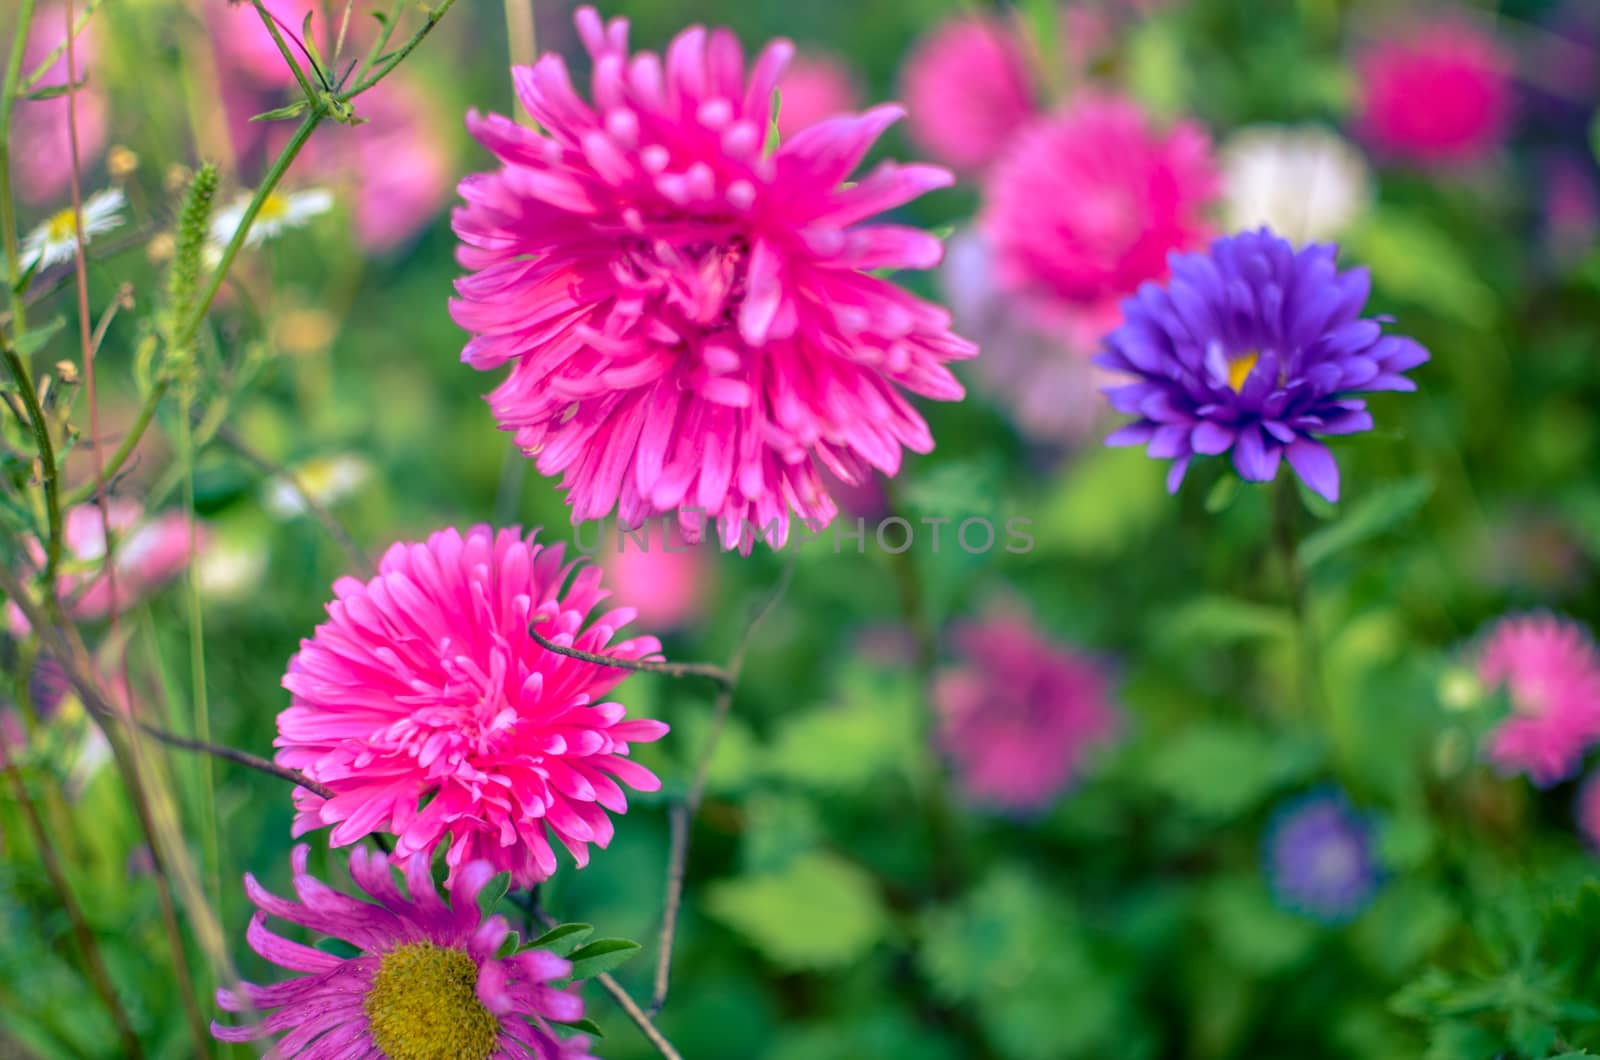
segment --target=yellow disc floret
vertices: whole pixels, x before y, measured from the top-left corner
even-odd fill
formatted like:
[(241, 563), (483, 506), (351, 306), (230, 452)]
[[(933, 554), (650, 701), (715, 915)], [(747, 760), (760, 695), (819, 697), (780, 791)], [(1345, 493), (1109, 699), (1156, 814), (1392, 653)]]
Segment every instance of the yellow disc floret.
[(476, 996), (478, 966), (470, 955), (461, 950), (420, 942), (398, 946), (383, 955), (375, 981), (363, 1004), (374, 1043), (389, 1060), (488, 1060), (498, 1041), (498, 1021)]

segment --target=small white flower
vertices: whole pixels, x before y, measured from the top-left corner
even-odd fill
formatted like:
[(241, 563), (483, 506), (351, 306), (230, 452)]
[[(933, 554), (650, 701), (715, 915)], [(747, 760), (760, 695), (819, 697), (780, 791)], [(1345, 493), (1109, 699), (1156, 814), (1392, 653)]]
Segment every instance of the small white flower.
[(1331, 131), (1318, 126), (1287, 127), (1264, 125), (1244, 128), (1229, 138), (1220, 151), (1225, 187), (1225, 218), (1228, 231), (1240, 231), (1265, 225), (1293, 242), (1301, 243), (1337, 237), (1369, 206), (1372, 196), (1372, 180), (1368, 164), (1358, 148)]
[(294, 483), (284, 476), (277, 476), (267, 482), (264, 489), (263, 504), (274, 517), (286, 520), (304, 514), (307, 508), (298, 483), (319, 507), (328, 507), (356, 491), (370, 478), (371, 468), (363, 459), (351, 454), (337, 454), (310, 459), (293, 470)]
[[(273, 191), (266, 196), (245, 239), (245, 246), (255, 247), (289, 229), (303, 226), (312, 219), (329, 211), (334, 201), (332, 193), (326, 189), (312, 188), (294, 192)], [(208, 256), (213, 264), (219, 259), (224, 248), (231, 242), (243, 219), (253, 195), (243, 195), (217, 213), (211, 223)]]
[(214, 541), (198, 557), (196, 571), (201, 592), (209, 598), (220, 600), (236, 600), (245, 597), (259, 585), (266, 571), (268, 560), (267, 548), (264, 542), (247, 537), (231, 538), (224, 537)]
[[(45, 268), (71, 260), (77, 252), (76, 222), (73, 208), (69, 206), (52, 215), (32, 231), (25, 239), (22, 257), (25, 264)], [(95, 193), (82, 203), (82, 222), (85, 242), (92, 242), (93, 237), (116, 229), (124, 222), (120, 214), (126, 200), (122, 189), (112, 188)]]

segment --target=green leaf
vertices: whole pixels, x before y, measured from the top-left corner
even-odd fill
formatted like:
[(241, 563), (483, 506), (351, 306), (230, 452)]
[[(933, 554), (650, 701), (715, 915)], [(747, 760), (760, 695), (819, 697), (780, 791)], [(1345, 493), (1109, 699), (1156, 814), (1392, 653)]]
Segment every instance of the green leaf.
[(31, 328), (14, 340), (13, 347), (21, 357), (27, 358), (43, 349), (54, 335), (64, 327), (65, 316), (56, 316), (45, 323)]
[(1597, 161), (1600, 161), (1600, 110), (1597, 110), (1591, 120), (1589, 130), (1589, 138), (1591, 150)]
[(1149, 18), (1141, 20), (1129, 36), (1127, 48), (1127, 80), (1132, 93), (1153, 115), (1170, 117), (1181, 113), (1191, 95), (1187, 73), (1189, 69), (1183, 54), (1183, 40), (1175, 24), (1168, 20)]
[(1300, 563), (1308, 569), (1342, 551), (1371, 539), (1399, 525), (1418, 511), (1432, 494), (1434, 486), (1431, 480), (1419, 476), (1384, 485), (1352, 506), (1343, 519), (1306, 537), (1297, 550)]
[(571, 978), (575, 980), (590, 979), (624, 963), (642, 948), (640, 944), (632, 940), (619, 938), (602, 938), (589, 943), (570, 953), (567, 958), (573, 965)]
[(591, 1019), (586, 1017), (571, 1021), (550, 1020), (550, 1022), (599, 1038), (605, 1038), (603, 1030)]
[(1220, 880), (1205, 896), (1202, 902), (1203, 915), (1211, 929), (1211, 940), (1223, 956), (1241, 970), (1260, 975), (1267, 975), (1287, 970), (1305, 958), (1316, 939), (1317, 929), (1312, 922), (1279, 909), (1257, 877)]
[(1208, 595), (1186, 601), (1158, 618), (1158, 635), (1175, 646), (1190, 647), (1294, 636), (1294, 616), (1286, 609), (1223, 596)]
[(1215, 722), (1191, 726), (1178, 738), (1164, 744), (1150, 756), (1147, 766), (1148, 781), (1187, 812), (1219, 820), (1234, 818), (1260, 805), (1277, 790), (1311, 775), (1321, 756), (1314, 745), (1272, 738), (1244, 724)]
[(484, 885), (478, 896), (478, 903), (481, 910), (487, 914), (504, 898), (508, 891), (511, 874), (507, 871), (494, 874)]
[(526, 948), (546, 949), (563, 956), (567, 955), (580, 943), (593, 933), (594, 929), (593, 925), (573, 922), (558, 925), (527, 944)]
[(287, 105), (254, 115), (248, 120), (252, 122), (261, 122), (298, 118), (310, 105), (308, 99), (302, 98)]
[(32, 101), (43, 101), (64, 96), (86, 87), (88, 83), (87, 79), (81, 79), (76, 82), (53, 85), (37, 89), (26, 94), (23, 98)]
[(837, 702), (801, 713), (783, 722), (766, 762), (767, 774), (815, 788), (840, 791), (859, 790), (886, 772), (910, 770), (920, 747), (918, 729), (921, 701), (915, 682), (905, 673), (876, 671), (863, 666), (846, 670)]
[(717, 882), (707, 891), (704, 901), (708, 913), (741, 935), (773, 964), (787, 970), (809, 970), (845, 966), (861, 958), (877, 944), (887, 929), (888, 919), (870, 874), (832, 854), (818, 851), (798, 857), (778, 873), (740, 877)]
[(1140, 448), (1101, 448), (1090, 450), (1069, 466), (1042, 500), (1034, 528), (1038, 549), (1087, 558), (1106, 558), (1135, 546), (1141, 537), (1173, 507), (1165, 489), (1165, 464), (1148, 458)]
[(308, 11), (303, 19), (301, 40), (310, 57), (313, 72), (319, 80), (326, 84), (327, 79), (324, 72), (326, 68), (312, 31), (314, 12)]
[(1464, 249), (1447, 233), (1419, 214), (1411, 214), (1389, 207), (1379, 207), (1357, 228), (1350, 232), (1345, 240), (1352, 259), (1364, 262), (1372, 271), (1375, 287), (1391, 297), (1403, 298), (1441, 315), (1479, 328), (1490, 325), (1497, 300), (1493, 291), (1483, 283)]
[(1210, 514), (1219, 514), (1230, 507), (1240, 492), (1240, 481), (1236, 475), (1225, 473), (1216, 480), (1208, 493), (1204, 505), (1206, 511)]

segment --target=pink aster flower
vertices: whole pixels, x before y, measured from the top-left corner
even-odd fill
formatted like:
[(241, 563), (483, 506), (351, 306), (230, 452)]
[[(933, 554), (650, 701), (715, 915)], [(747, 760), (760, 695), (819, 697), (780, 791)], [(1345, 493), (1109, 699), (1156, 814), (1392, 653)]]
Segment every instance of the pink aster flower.
[[(575, 992), (548, 985), (571, 974), (571, 962), (538, 948), (497, 956), (511, 933), (505, 917), (481, 913), (478, 898), (496, 870), (484, 860), (464, 865), (448, 886), (448, 905), (435, 887), (426, 853), (404, 858), (405, 892), (382, 857), (360, 848), (351, 851), (348, 872), (369, 901), (336, 891), (307, 872), (309, 848), (302, 843), (293, 852), (295, 902), (273, 895), (246, 873), (245, 890), (256, 907), (245, 938), (253, 950), (271, 963), (302, 974), (271, 986), (244, 983), (241, 990), (218, 989), (217, 1002), (224, 1011), (264, 1013), (258, 1022), (233, 1027), (213, 1021), (212, 1034), (222, 1042), (247, 1042), (276, 1037), (274, 1056), (287, 1060), (384, 1060), (388, 1058), (449, 1057), (453, 1060), (592, 1060), (586, 1036), (559, 1039), (550, 1023), (580, 1020), (584, 1005)], [(266, 927), (269, 916), (353, 946), (358, 955), (345, 957), (277, 935)]]
[(1022, 132), (989, 175), (978, 225), (995, 251), (998, 283), (1042, 311), (1057, 314), (1065, 327), (1077, 333), (1103, 334), (1121, 320), (1117, 304), (1145, 282), (1165, 278), (1169, 253), (1196, 248), (1209, 233), (1203, 212), (1220, 195), (1220, 174), (1212, 159), (1208, 139), (1199, 126), (1185, 121), (1166, 131), (1158, 130), (1131, 100), (1084, 95), (1059, 115), (1043, 119)]
[(462, 359), (482, 371), (510, 364), (510, 376), (488, 397), (492, 411), (544, 475), (562, 474), (575, 522), (617, 513), (626, 527), (659, 513), (676, 512), (687, 539), (698, 540), (705, 518), (717, 519), (723, 545), (748, 550), (757, 535), (778, 547), (786, 540), (791, 507), (814, 530), (836, 514), (819, 476), (819, 464), (847, 480), (898, 470), (903, 448), (926, 453), (934, 440), (903, 391), (945, 401), (964, 393), (945, 363), (977, 352), (950, 331), (950, 315), (874, 274), (879, 270), (934, 267), (943, 253), (939, 239), (916, 229), (868, 220), (952, 180), (944, 169), (884, 162), (856, 180), (852, 175), (875, 140), (902, 112), (892, 105), (822, 121), (764, 151), (773, 92), (794, 49), (785, 41), (767, 45), (747, 72), (739, 42), (727, 31), (690, 27), (660, 56), (628, 53), (627, 24), (584, 7), (577, 14), (578, 30), (593, 59), (592, 105), (576, 94), (560, 56), (514, 71), (519, 98), (545, 133), (498, 116), (469, 115), (469, 129), (501, 162), (500, 170), (463, 180), (454, 223), (468, 275), (458, 281), (452, 316), (472, 335)]
[(1549, 614), (1527, 614), (1502, 618), (1485, 634), (1477, 655), (1477, 674), (1488, 687), (1506, 687), (1511, 703), (1511, 714), (1490, 737), (1489, 756), (1504, 772), (1524, 772), (1538, 785), (1545, 786), (1570, 777), (1578, 768), (1585, 750), (1600, 737), (1600, 657), (1587, 631), (1572, 621)]
[[(181, 512), (168, 512), (146, 519), (142, 505), (130, 499), (114, 498), (107, 501), (107, 519), (102, 519), (99, 505), (93, 501), (68, 509), (63, 518), (62, 539), (65, 553), (55, 589), (72, 619), (93, 622), (129, 608), (174, 578), (187, 566), (190, 553), (190, 529), (187, 517)], [(25, 543), (29, 566), (35, 571), (43, 570), (47, 559), (43, 543), (31, 538)], [(8, 624), (15, 635), (24, 635), (30, 626), (14, 603), (8, 605)], [(107, 551), (106, 522), (116, 537), (114, 576), (108, 576), (104, 561)], [(197, 544), (203, 550), (210, 535), (200, 526)]]
[(1504, 140), (1512, 104), (1511, 59), (1494, 37), (1460, 19), (1415, 26), (1399, 37), (1384, 39), (1357, 56), (1354, 63), (1361, 92), (1357, 126), (1362, 136), (1379, 152), (1400, 160), (1426, 165), (1446, 165), (1479, 160), (1493, 152)]
[(483, 858), (523, 887), (551, 876), (557, 866), (546, 828), (585, 866), (588, 843), (606, 847), (614, 833), (606, 811), (624, 813), (627, 805), (619, 780), (638, 790), (656, 791), (659, 779), (627, 757), (631, 743), (655, 741), (668, 730), (660, 721), (624, 720), (625, 707), (602, 699), (627, 673), (548, 651), (531, 637), (530, 624), (556, 644), (627, 660), (649, 657), (660, 645), (649, 635), (610, 644), (616, 631), (635, 617), (629, 607), (606, 612), (584, 628), (591, 611), (604, 597), (600, 568), (565, 562), (561, 546), (542, 546), (516, 528), (496, 531), (480, 524), (463, 535), (453, 528), (433, 534), (426, 542), (391, 545), (373, 580), (339, 579), (326, 621), (292, 659), (283, 682), (293, 701), (278, 717), (277, 760), (334, 790), (331, 801), (299, 789), (295, 835), (331, 824), (331, 845), (344, 846), (378, 830), (395, 834), (397, 862), (449, 841), (447, 860), (454, 876), (470, 861)]
[(937, 27), (911, 50), (902, 73), (902, 93), (908, 104), (908, 136), (934, 159), (964, 171), (975, 172), (988, 166), (1036, 111), (1039, 92), (1028, 66), (1025, 42), (1010, 24), (998, 18), (968, 14)]
[(961, 788), (972, 804), (1002, 811), (1026, 812), (1043, 810), (1075, 778), (1089, 752), (1113, 740), (1120, 727), (1120, 713), (1109, 697), (1110, 679), (1100, 664), (1076, 651), (1047, 640), (1026, 615), (1002, 609), (979, 622), (960, 625), (953, 636), (960, 663), (937, 676), (932, 698), (939, 717), (937, 742), (954, 767)]
[[(70, 184), (72, 158), (68, 117), (69, 99), (65, 95), (42, 100), (19, 99), (13, 117), (13, 173), (20, 196), (31, 203), (47, 202), (64, 195)], [(94, 19), (74, 41), (74, 65), (79, 81), (88, 76), (91, 82), (76, 93), (77, 140), (79, 165), (86, 166), (98, 158), (105, 145), (108, 123), (106, 98), (95, 87), (93, 66), (95, 50)], [(66, 42), (66, 8), (53, 4), (35, 10), (24, 50), (22, 70), (30, 74), (54, 49)], [(68, 81), (65, 52), (36, 85), (35, 90), (64, 86)]]
[(1041, 443), (1069, 444), (1082, 441), (1094, 432), (1106, 406), (1100, 390), (1113, 377), (1092, 364), (1090, 358), (1098, 347), (1098, 322), (1082, 317), (1057, 318), (1007, 296), (995, 283), (994, 254), (986, 239), (969, 229), (953, 236), (940, 276), (941, 286), (959, 327), (979, 341), (985, 355), (971, 363), (973, 385), (997, 400), (1024, 434)]

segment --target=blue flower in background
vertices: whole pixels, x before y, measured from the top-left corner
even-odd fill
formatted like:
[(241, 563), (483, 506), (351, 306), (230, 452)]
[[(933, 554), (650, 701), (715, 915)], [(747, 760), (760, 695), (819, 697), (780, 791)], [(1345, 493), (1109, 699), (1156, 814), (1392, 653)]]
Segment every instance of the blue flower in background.
[(1151, 457), (1174, 460), (1167, 485), (1175, 493), (1193, 456), (1232, 452), (1234, 467), (1246, 481), (1272, 481), (1283, 457), (1309, 488), (1330, 501), (1339, 499), (1339, 469), (1321, 437), (1369, 431), (1374, 424), (1361, 392), (1416, 389), (1404, 372), (1429, 360), (1427, 350), (1410, 338), (1383, 334), (1381, 319), (1360, 317), (1371, 287), (1366, 269), (1337, 270), (1335, 246), (1317, 243), (1298, 250), (1266, 228), (1216, 240), (1205, 254), (1174, 255), (1166, 285), (1146, 284), (1122, 305), (1124, 323), (1109, 334), (1095, 364), (1138, 380), (1105, 391), (1114, 409), (1139, 417), (1106, 439), (1109, 445), (1145, 444)]
[(1342, 793), (1323, 789), (1287, 802), (1276, 811), (1265, 835), (1263, 855), (1268, 882), (1279, 902), (1285, 907), (1331, 924), (1349, 919), (1364, 909), (1376, 893), (1381, 875), (1374, 848), (1373, 830), (1370, 818), (1354, 809)]

